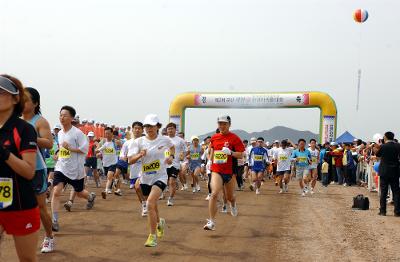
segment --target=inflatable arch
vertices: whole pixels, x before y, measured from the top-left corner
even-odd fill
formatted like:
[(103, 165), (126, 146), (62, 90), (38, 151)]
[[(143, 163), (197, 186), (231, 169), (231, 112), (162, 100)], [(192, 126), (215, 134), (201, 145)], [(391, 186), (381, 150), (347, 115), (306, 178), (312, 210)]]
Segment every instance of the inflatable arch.
[(320, 108), (320, 143), (333, 142), (336, 138), (337, 118), (337, 111), (335, 102), (328, 94), (320, 92), (291, 92), (289, 93), (187, 93), (181, 94), (175, 97), (171, 104), (169, 113), (170, 117), (170, 121), (176, 124), (179, 131), (185, 131), (185, 109), (190, 108), (260, 108)]

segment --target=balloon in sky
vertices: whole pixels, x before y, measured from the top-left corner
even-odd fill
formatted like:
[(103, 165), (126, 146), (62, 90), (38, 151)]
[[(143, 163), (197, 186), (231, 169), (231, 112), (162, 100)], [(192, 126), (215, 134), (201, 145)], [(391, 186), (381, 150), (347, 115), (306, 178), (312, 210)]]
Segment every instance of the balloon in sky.
[(354, 20), (359, 23), (363, 23), (368, 19), (368, 15), (369, 16), (367, 11), (363, 9), (358, 9), (354, 11), (353, 16)]

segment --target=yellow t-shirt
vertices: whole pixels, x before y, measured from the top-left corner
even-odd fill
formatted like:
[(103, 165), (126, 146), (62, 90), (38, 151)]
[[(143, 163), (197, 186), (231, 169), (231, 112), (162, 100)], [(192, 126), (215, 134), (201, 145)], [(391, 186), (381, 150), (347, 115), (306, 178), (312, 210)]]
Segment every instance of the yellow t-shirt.
[(321, 170), (322, 173), (328, 173), (329, 171), (329, 164), (326, 162), (325, 161), (322, 165)]

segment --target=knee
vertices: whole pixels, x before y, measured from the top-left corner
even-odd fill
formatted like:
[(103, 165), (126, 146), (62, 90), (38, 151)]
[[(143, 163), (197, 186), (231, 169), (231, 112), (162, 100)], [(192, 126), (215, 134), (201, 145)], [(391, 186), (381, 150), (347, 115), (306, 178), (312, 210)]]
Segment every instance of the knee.
[(155, 201), (148, 200), (147, 203), (147, 207), (148, 211), (155, 211), (156, 207), (156, 205)]

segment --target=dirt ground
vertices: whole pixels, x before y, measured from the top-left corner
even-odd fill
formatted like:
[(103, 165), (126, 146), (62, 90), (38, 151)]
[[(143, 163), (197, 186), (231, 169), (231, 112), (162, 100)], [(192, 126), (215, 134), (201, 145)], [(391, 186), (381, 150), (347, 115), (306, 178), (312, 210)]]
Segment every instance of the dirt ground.
[[(124, 187), (124, 197), (111, 195), (107, 200), (101, 199), (100, 191), (89, 184), (89, 188), (97, 193), (97, 200), (93, 210), (85, 211), (85, 201), (77, 200), (71, 213), (60, 211), (60, 232), (56, 233), (56, 252), (49, 254), (40, 254), (38, 249), (39, 261), (79, 261), (83, 262), (100, 261), (143, 261), (149, 259), (163, 261), (400, 261), (400, 218), (393, 217), (393, 206), (388, 206), (388, 217), (378, 217), (378, 200), (376, 192), (368, 194), (365, 189), (356, 187), (346, 188), (341, 186), (319, 187), (315, 196), (300, 197), (297, 184), (292, 181), (288, 193), (280, 195), (271, 181), (267, 181), (263, 186), (261, 195), (256, 195), (248, 189), (243, 192), (237, 192), (239, 213), (238, 217), (232, 217), (228, 214), (218, 214), (216, 231), (206, 231), (202, 229), (208, 214), (204, 182), (202, 193), (195, 193), (178, 191), (174, 207), (167, 207), (165, 200), (159, 202), (160, 215), (166, 219), (167, 227), (165, 237), (161, 240), (156, 248), (144, 248), (144, 243), (148, 235), (146, 219), (141, 217), (139, 211), (139, 204), (133, 191)], [(7, 235), (0, 246), (0, 261), (17, 261), (12, 238)], [(360, 193), (369, 195), (372, 208), (368, 211), (355, 211), (351, 209), (352, 197)], [(41, 230), (40, 243), (43, 238), (43, 230)], [(67, 200), (66, 193), (61, 200)]]

